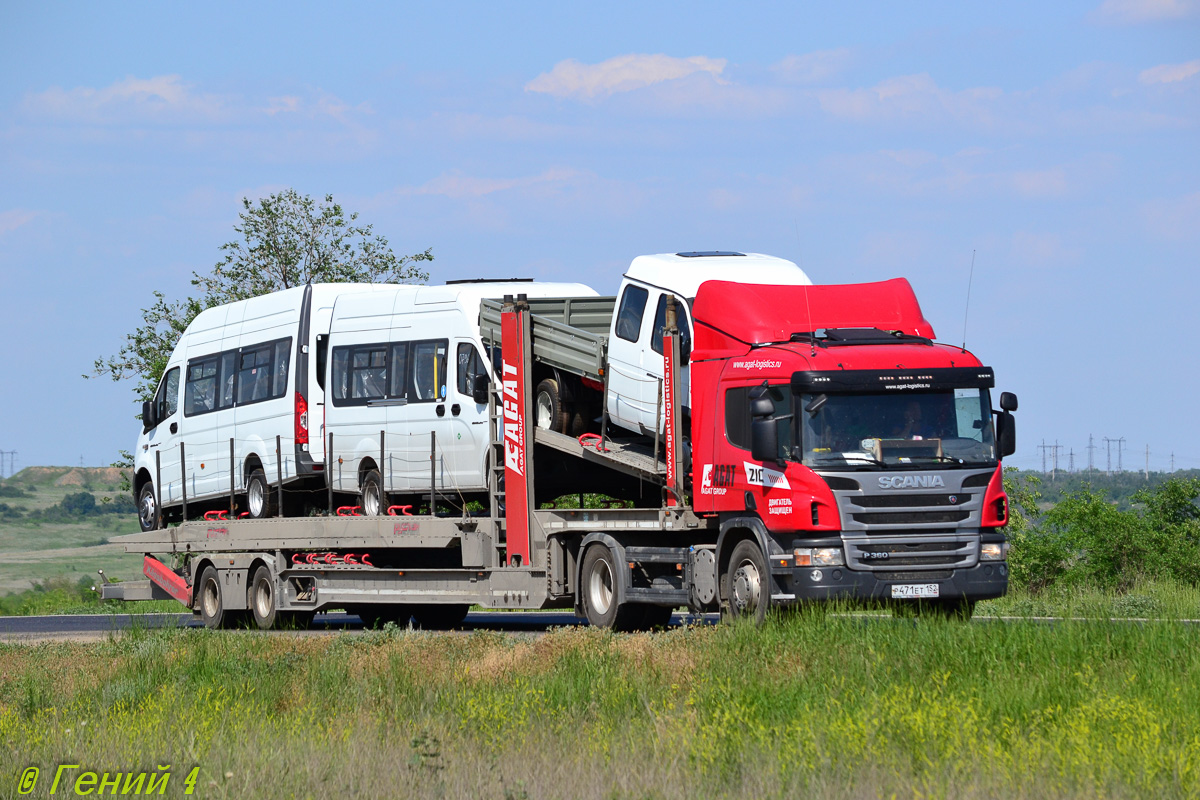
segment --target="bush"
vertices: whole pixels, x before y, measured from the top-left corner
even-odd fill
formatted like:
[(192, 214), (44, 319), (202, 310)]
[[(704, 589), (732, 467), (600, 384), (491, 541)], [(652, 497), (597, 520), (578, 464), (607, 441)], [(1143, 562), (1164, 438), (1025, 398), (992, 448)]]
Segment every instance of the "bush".
[[(1171, 479), (1157, 487), (1137, 492), (1135, 508), (1124, 511), (1088, 487), (1068, 493), (1055, 507), (1033, 523), (1028, 515), (1013, 513), (1010, 522), (1010, 566), (1013, 580), (1036, 592), (1058, 581), (1088, 584), (1125, 592), (1141, 578), (1167, 578), (1193, 585), (1200, 584), (1200, 506), (1195, 505), (1200, 493), (1200, 481), (1192, 479)], [(1016, 488), (1016, 495), (1029, 499), (1028, 486)]]

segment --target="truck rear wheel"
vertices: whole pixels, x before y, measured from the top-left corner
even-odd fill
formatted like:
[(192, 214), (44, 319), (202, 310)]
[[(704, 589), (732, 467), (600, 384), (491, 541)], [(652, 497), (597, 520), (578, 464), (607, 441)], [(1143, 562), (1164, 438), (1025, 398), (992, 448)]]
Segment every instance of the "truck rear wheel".
[(199, 580), (198, 605), (202, 620), (206, 628), (215, 629), (229, 626), (233, 621), (233, 614), (224, 610), (224, 601), (222, 588), (217, 569), (212, 566), (208, 566), (202, 572)]
[(247, 510), (251, 518), (256, 519), (268, 518), (275, 515), (275, 499), (271, 487), (266, 478), (264, 471), (260, 468), (255, 468), (251, 473), (247, 482)]
[(549, 430), (560, 433), (566, 433), (570, 425), (571, 416), (564, 407), (558, 383), (555, 379), (545, 379), (539, 383), (535, 392), (535, 421), (538, 428)]
[(615, 557), (608, 546), (596, 544), (588, 548), (581, 566), (580, 589), (582, 596), (584, 613), (590, 625), (601, 628), (609, 628), (616, 631), (627, 631), (641, 628), (646, 618), (645, 607), (631, 604), (619, 604), (617, 586), (620, 574)]
[(148, 481), (141, 488), (138, 495), (138, 514), (140, 527), (143, 532), (159, 529), (161, 523), (157, 500), (153, 484)]
[(267, 630), (272, 629), (281, 621), (277, 606), (275, 587), (274, 581), (269, 567), (262, 565), (255, 571), (251, 584), (249, 600), (255, 622), (260, 629)]
[(770, 575), (762, 549), (754, 540), (747, 539), (738, 543), (733, 550), (728, 569), (724, 577), (724, 592), (723, 615), (731, 619), (752, 619), (757, 624), (763, 623), (770, 600)]
[(397, 604), (370, 604), (357, 607), (351, 612), (359, 616), (365, 629), (372, 629), (380, 627), (390, 622), (402, 627), (406, 627), (412, 614), (412, 606)]

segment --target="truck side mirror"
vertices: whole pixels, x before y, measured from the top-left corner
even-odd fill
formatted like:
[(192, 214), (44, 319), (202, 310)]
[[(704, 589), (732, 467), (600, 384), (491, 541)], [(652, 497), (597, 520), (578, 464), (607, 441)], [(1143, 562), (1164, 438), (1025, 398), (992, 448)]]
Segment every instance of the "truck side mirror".
[(755, 461), (766, 462), (775, 462), (779, 460), (778, 447), (778, 420), (757, 415), (751, 422), (751, 456)]
[(1002, 392), (1000, 398), (1000, 406), (1002, 410), (1010, 412), (1018, 410), (1018, 398), (1014, 393), (1008, 392)]
[(770, 418), (774, 413), (775, 409), (774, 404), (769, 396), (765, 392), (760, 396), (750, 400), (749, 412), (752, 418), (756, 420), (759, 418)]
[(490, 386), (490, 382), (487, 374), (479, 374), (474, 376), (471, 389), (474, 402), (481, 405), (487, 403)]
[(142, 408), (141, 418), (143, 422), (143, 432), (147, 432), (155, 426), (155, 422), (153, 418), (153, 403), (150, 401), (143, 401)]
[(998, 414), (996, 419), (997, 445), (1000, 457), (1005, 457), (1014, 453), (1016, 449), (1015, 426), (1015, 420), (1010, 411), (1005, 410)]

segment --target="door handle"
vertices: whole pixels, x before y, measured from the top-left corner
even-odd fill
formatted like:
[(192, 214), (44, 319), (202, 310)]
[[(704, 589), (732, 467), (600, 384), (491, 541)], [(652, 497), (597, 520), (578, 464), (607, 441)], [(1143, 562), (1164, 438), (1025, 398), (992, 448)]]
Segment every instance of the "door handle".
[(436, 415), (439, 417), (444, 417), (445, 413), (445, 404), (439, 404), (436, 408)]
[(461, 413), (461, 407), (458, 403), (451, 405), (451, 411), (452, 415), (457, 416)]
[(178, 433), (178, 422), (172, 422), (170, 426), (170, 434), (174, 434)]

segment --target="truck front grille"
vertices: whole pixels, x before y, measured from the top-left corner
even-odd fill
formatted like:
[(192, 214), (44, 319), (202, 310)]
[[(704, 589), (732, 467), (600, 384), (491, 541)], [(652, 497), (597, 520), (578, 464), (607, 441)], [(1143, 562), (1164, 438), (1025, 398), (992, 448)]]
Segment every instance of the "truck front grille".
[(921, 511), (879, 511), (852, 513), (851, 517), (854, 521), (867, 525), (889, 525), (955, 523), (962, 522), (970, 517), (972, 511), (965, 509), (955, 509), (953, 510)]
[(878, 572), (889, 572), (938, 569), (954, 569), (974, 566), (978, 562), (979, 540), (977, 536), (945, 536), (914, 543), (908, 538), (877, 539), (846, 539), (846, 553), (847, 565), (850, 569)]

